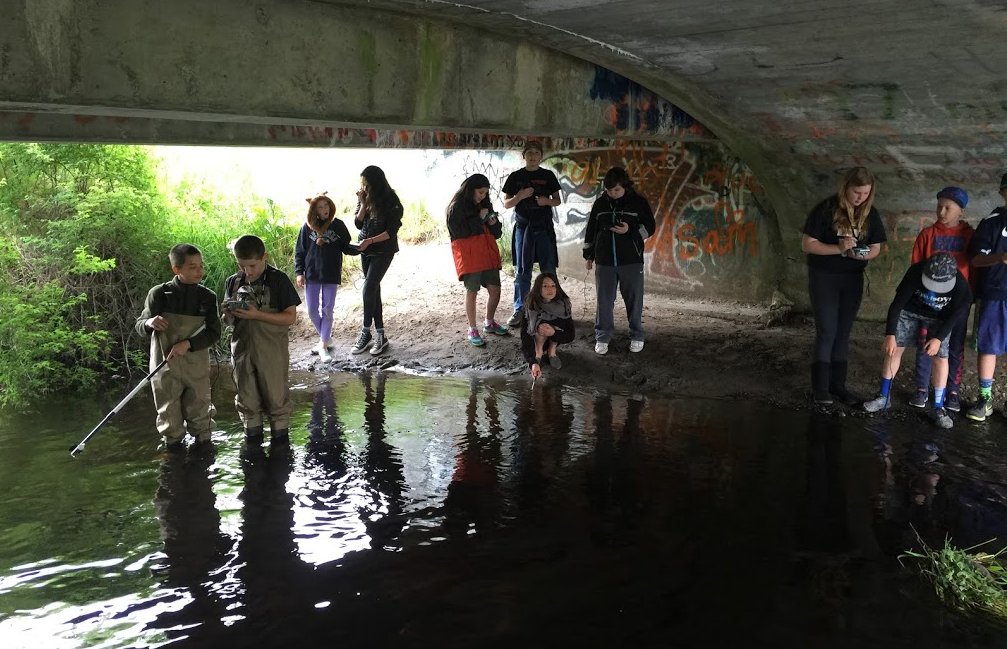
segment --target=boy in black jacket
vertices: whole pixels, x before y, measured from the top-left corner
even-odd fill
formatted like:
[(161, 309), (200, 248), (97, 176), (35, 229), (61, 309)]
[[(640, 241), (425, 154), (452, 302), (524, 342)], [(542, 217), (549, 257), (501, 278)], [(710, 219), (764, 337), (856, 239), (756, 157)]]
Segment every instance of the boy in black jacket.
[(972, 300), (971, 290), (952, 256), (946, 252), (937, 252), (923, 261), (910, 266), (899, 285), (888, 313), (885, 339), (882, 347), (885, 357), (880, 394), (864, 404), (864, 409), (870, 413), (889, 408), (891, 383), (899, 368), (902, 355), (907, 344), (918, 340), (922, 329), (926, 331), (925, 353), (934, 358), (931, 380), (934, 390), (934, 420), (941, 428), (952, 428), (953, 422), (944, 408), (944, 397), (949, 367), (948, 362), (950, 333), (959, 320), (966, 316)]
[(597, 308), (595, 321), (596, 353), (602, 355), (607, 354), (614, 327), (613, 315), (616, 287), (621, 291), (626, 307), (631, 336), (630, 351), (635, 353), (643, 350), (645, 337), (642, 322), (644, 287), (644, 272), (643, 263), (644, 241), (656, 231), (655, 219), (647, 199), (633, 190), (633, 182), (623, 168), (613, 167), (606, 174), (603, 181), (605, 192), (594, 203), (587, 223), (583, 253), (588, 271), (595, 265)]

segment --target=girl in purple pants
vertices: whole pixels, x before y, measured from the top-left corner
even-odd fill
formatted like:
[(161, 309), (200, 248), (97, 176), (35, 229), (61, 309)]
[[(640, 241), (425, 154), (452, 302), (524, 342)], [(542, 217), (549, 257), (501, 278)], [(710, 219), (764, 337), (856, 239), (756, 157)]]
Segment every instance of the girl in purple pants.
[(350, 245), (351, 239), (346, 225), (335, 216), (335, 204), (323, 193), (308, 199), (309, 207), (305, 223), (301, 228), (295, 248), (295, 269), (297, 286), (304, 288), (306, 309), (320, 339), (315, 350), (323, 361), (332, 360), (329, 351), (334, 303), (342, 275), (342, 258), (344, 253), (353, 255), (360, 254), (358, 248)]

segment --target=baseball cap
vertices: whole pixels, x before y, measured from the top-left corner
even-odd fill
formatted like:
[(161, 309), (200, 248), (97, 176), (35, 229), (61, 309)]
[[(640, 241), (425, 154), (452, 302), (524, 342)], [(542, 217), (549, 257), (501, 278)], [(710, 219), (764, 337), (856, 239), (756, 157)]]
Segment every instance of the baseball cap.
[(922, 276), (922, 282), (925, 288), (936, 293), (948, 293), (955, 287), (957, 275), (957, 265), (954, 259), (949, 253), (939, 252), (928, 257), (924, 264)]
[(963, 189), (956, 187), (950, 186), (942, 189), (937, 195), (937, 199), (944, 198), (954, 200), (960, 207), (964, 209), (968, 202), (968, 195)]

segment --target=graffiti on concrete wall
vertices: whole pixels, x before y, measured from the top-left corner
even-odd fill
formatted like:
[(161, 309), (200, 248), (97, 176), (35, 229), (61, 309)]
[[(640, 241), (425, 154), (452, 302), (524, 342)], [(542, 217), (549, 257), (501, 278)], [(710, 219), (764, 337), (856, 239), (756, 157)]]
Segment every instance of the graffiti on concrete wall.
[[(581, 247), (591, 206), (601, 193), (604, 174), (613, 166), (623, 166), (634, 180), (636, 189), (648, 198), (656, 216), (657, 230), (645, 247), (645, 262), (652, 278), (684, 289), (739, 278), (739, 274), (748, 274), (760, 254), (760, 217), (753, 197), (763, 192), (749, 169), (717, 144), (665, 144), (618, 141), (610, 146), (548, 153), (541, 165), (554, 171), (560, 181), (562, 201), (554, 216), (559, 245)], [(509, 174), (525, 165), (518, 151), (456, 150), (430, 153), (427, 171), (431, 186), (456, 185), (474, 172), (487, 176), (491, 184), (490, 199), (502, 210), (502, 187)]]
[(616, 128), (619, 135), (632, 135), (643, 137), (692, 135), (710, 139), (714, 137), (709, 130), (683, 110), (652, 91), (621, 75), (600, 66), (596, 66), (594, 79), (589, 95), (592, 100), (610, 103), (605, 112), (607, 121)]
[(563, 192), (563, 205), (557, 210), (559, 238), (565, 242), (582, 241), (586, 220), (593, 202), (601, 194), (603, 174), (613, 166), (623, 166), (634, 180), (636, 189), (648, 197), (656, 216), (657, 232), (646, 242), (645, 261), (652, 278), (684, 286), (697, 286), (729, 279), (746, 272), (759, 255), (759, 215), (751, 197), (762, 192), (751, 171), (739, 161), (726, 154), (720, 145), (691, 145), (673, 144), (650, 146), (621, 141), (617, 146), (604, 149), (567, 152), (548, 156), (542, 165), (556, 169)]

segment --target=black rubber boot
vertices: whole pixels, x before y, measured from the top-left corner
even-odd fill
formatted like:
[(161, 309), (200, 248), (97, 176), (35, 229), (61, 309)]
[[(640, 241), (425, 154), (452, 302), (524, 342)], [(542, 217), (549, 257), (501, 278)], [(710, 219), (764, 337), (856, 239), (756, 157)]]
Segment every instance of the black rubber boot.
[(186, 449), (184, 438), (173, 440), (164, 440), (162, 446), (164, 451), (170, 454), (175, 454), (184, 453)]
[(848, 362), (833, 362), (831, 366), (829, 386), (829, 392), (842, 403), (849, 406), (856, 406), (863, 402), (863, 399), (848, 390), (846, 385), (848, 366)]
[(289, 428), (284, 428), (275, 430), (271, 429), (270, 442), (272, 444), (289, 444)]
[(264, 428), (262, 425), (245, 429), (245, 436), (248, 441), (252, 443), (261, 443), (264, 437)]
[(833, 400), (829, 391), (830, 371), (830, 364), (826, 362), (817, 361), (812, 364), (812, 379), (813, 399), (815, 403), (823, 405), (833, 404)]

